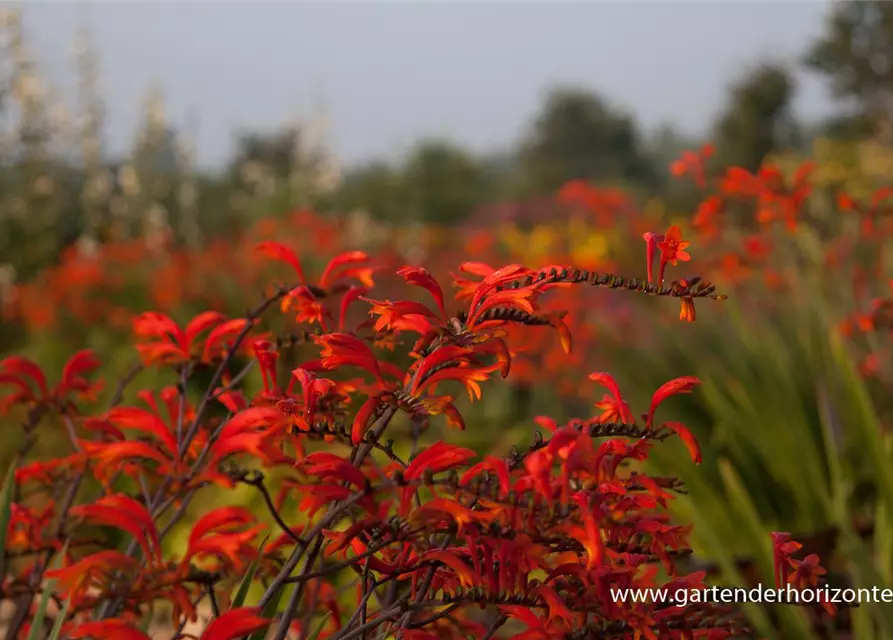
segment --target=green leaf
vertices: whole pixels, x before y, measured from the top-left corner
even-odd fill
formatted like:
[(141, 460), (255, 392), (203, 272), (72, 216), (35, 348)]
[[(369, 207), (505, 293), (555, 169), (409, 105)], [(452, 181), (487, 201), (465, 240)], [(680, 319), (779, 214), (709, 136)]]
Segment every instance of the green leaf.
[(242, 606), (248, 594), (248, 592), (256, 574), (260, 561), (263, 556), (263, 551), (270, 536), (266, 536), (262, 541), (258, 549), (258, 556), (250, 565), (238, 588), (237, 592), (233, 598), (231, 608), (235, 609)]
[[(273, 619), (278, 611), (279, 605), (286, 590), (286, 588), (280, 588), (271, 598), (264, 607), (259, 617)], [(266, 630), (258, 631), (249, 636), (248, 640), (264, 640), (266, 634)]]
[(0, 495), (0, 577), (5, 576), (5, 565), (7, 533), (11, 517), (12, 500), (14, 491), (16, 464), (10, 464)]
[(321, 633), (329, 619), (331, 613), (329, 610), (323, 617), (314, 629), (309, 636), (307, 636), (306, 640), (316, 640)]
[(71, 602), (70, 598), (65, 601), (61, 610), (57, 615), (55, 622), (50, 634), (46, 640), (58, 640)]
[[(54, 590), (56, 580), (48, 580), (43, 590), (39, 604), (32, 621), (27, 640), (37, 640), (42, 629), (51, 594)], [(69, 543), (67, 539), (60, 554), (56, 556), (55, 560), (59, 560), (64, 559)], [(61, 625), (61, 620), (65, 620), (63, 615), (56, 619), (56, 625)], [(57, 568), (58, 563), (54, 563), (54, 568)]]

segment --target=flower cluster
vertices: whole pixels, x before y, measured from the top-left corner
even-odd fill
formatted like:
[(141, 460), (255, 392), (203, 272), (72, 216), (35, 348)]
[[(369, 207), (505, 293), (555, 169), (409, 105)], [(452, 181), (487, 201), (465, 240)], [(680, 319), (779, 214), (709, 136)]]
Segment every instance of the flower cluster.
[[(638, 280), (556, 264), (539, 269), (468, 262), (459, 265), (454, 303), (426, 268), (406, 265), (395, 273), (416, 296), (393, 300), (376, 296), (373, 260), (358, 250), (335, 257), (314, 282), (295, 253), (283, 244), (266, 240), (259, 253), (289, 265), (296, 277), (241, 319), (206, 311), (182, 327), (161, 312), (139, 315), (132, 328), (142, 367), (160, 369), (176, 382), (159, 390), (142, 389), (134, 406), (123, 405), (124, 387), (139, 380), (139, 368), (119, 385), (108, 407), (91, 410), (97, 357), (88, 351), (75, 354), (52, 389), (36, 364), (16, 356), (0, 362), (0, 384), (11, 387), (1, 409), (23, 417), (27, 438), (5, 484), (2, 598), (12, 600), (11, 638), (51, 629), (51, 637), (144, 639), (146, 617), (165, 604), (174, 638), (190, 637), (183, 628), (208, 610), (212, 619), (200, 637), (206, 640), (241, 638), (455, 638), (731, 638), (750, 632), (741, 610), (715, 603), (616, 602), (612, 589), (705, 589), (705, 573), (684, 570), (690, 526), (672, 521), (667, 506), (684, 487), (677, 478), (651, 476), (643, 470), (651, 448), (677, 436), (699, 464), (702, 450), (684, 424), (662, 416), (675, 395), (695, 392), (701, 380), (692, 376), (675, 377), (654, 391), (648, 410), (637, 418), (609, 372), (589, 375), (596, 412), (561, 425), (542, 415), (534, 420), (543, 431), (505, 455), (484, 455), (445, 440), (427, 440), (435, 420), (465, 430), (460, 398), (481, 402), (491, 378), (508, 376), (526, 354), (509, 329), (516, 326), (554, 330), (555, 346), (571, 352), (571, 334), (560, 311), (544, 311), (544, 300), (572, 287), (608, 288), (681, 301), (681, 319), (695, 321), (695, 299), (723, 299), (702, 277), (686, 277), (665, 284), (667, 266), (690, 260), (678, 226), (662, 234), (646, 233), (647, 280)], [(816, 558), (794, 560), (795, 544), (781, 534), (775, 537), (780, 578), (805, 589), (822, 574)], [(257, 492), (261, 509), (202, 501), (216, 487), (232, 489), (241, 485)], [(28, 454), (37, 436), (69, 440), (69, 455), (35, 461)], [(287, 340), (263, 325), (264, 316), (278, 305), (292, 326)], [(284, 343), (312, 346), (315, 357), (285, 367)], [(165, 539), (194, 514), (184, 550), (172, 551)], [(410, 426), (402, 443), (391, 438), (400, 424)], [(253, 393), (247, 383), (252, 375), (261, 378)], [(405, 365), (394, 364), (393, 352), (404, 355)], [(197, 378), (210, 380), (195, 394)], [(351, 310), (367, 312), (357, 323)]]

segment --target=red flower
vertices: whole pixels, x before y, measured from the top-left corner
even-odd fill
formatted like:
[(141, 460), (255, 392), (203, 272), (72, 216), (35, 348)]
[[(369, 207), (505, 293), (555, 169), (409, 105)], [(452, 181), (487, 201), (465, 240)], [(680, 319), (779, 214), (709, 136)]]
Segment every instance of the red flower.
[(444, 321), (448, 320), (448, 315), (445, 310), (443, 294), (441, 287), (431, 275), (424, 268), (420, 267), (406, 266), (397, 271), (397, 274), (403, 277), (407, 283), (425, 288), (432, 295)]
[(108, 619), (106, 620), (85, 622), (79, 625), (72, 631), (68, 634), (70, 638), (77, 639), (87, 638), (94, 640), (149, 640), (149, 636), (123, 620), (115, 619)]
[(697, 377), (691, 376), (682, 376), (674, 379), (664, 384), (654, 392), (647, 417), (646, 425), (650, 427), (653, 425), (654, 414), (658, 406), (668, 398), (674, 395), (691, 393), (695, 387), (699, 385), (701, 381)]
[(614, 378), (610, 374), (602, 372), (589, 374), (589, 379), (595, 381), (608, 389), (610, 395), (605, 395), (601, 401), (595, 404), (596, 407), (604, 411), (598, 418), (598, 422), (603, 423), (613, 422), (628, 423), (634, 423), (635, 419), (627, 403), (623, 400), (618, 386)]
[(70, 510), (73, 515), (81, 516), (90, 521), (99, 524), (112, 526), (127, 532), (138, 541), (147, 559), (160, 561), (159, 535), (151, 514), (144, 506), (128, 496), (117, 494), (103, 497), (91, 504), (74, 507)]
[(331, 319), (331, 313), (316, 297), (307, 286), (302, 285), (288, 292), (279, 305), (283, 312), (295, 311), (295, 321), (300, 324), (319, 324), (324, 330), (328, 330)]
[(236, 609), (231, 609), (212, 621), (201, 635), (201, 640), (234, 640), (263, 629), (269, 626), (271, 620), (260, 616), (260, 608), (254, 607), (247, 607)]
[(653, 267), (658, 245), (663, 241), (664, 237), (662, 234), (658, 234), (651, 232), (645, 232), (642, 236), (646, 243), (646, 253), (647, 275), (648, 282), (653, 284)]
[(672, 225), (663, 236), (661, 241), (658, 243), (658, 247), (661, 251), (660, 268), (658, 280), (661, 285), (663, 284), (665, 268), (667, 263), (671, 264), (675, 266), (678, 261), (688, 261), (692, 258), (685, 250), (690, 243), (681, 239), (681, 232), (678, 226)]
[(45, 375), (38, 365), (29, 359), (17, 356), (11, 356), (0, 361), (0, 386), (9, 385), (17, 388), (17, 392), (7, 395), (0, 403), (0, 415), (6, 406), (17, 404), (42, 403), (69, 406), (71, 401), (70, 396), (76, 394), (92, 399), (101, 387), (100, 383), (91, 383), (83, 376), (98, 368), (101, 363), (92, 350), (81, 350), (73, 355), (64, 366), (60, 382), (50, 390)]
[(358, 338), (349, 334), (339, 333), (334, 333), (320, 336), (313, 336), (312, 340), (322, 347), (321, 356), (321, 365), (327, 369), (335, 369), (345, 366), (357, 366), (373, 374), (383, 389), (386, 387), (377, 358), (368, 346)]
[[(240, 333), (245, 327), (246, 323), (244, 319), (228, 320), (219, 312), (207, 311), (193, 318), (183, 330), (166, 315), (154, 312), (143, 313), (134, 320), (134, 332), (138, 340), (137, 349), (145, 363), (173, 364), (186, 362), (196, 356), (207, 362), (213, 357), (225, 338)], [(206, 331), (210, 331), (200, 355), (197, 354), (198, 336)]]

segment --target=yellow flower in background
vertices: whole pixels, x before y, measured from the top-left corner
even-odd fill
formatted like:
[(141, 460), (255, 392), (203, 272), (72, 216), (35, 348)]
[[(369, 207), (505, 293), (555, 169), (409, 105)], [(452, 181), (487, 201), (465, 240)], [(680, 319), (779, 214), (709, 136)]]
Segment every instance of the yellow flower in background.
[(546, 225), (538, 225), (533, 231), (529, 239), (529, 245), (530, 257), (534, 260), (541, 260), (549, 256), (553, 253), (560, 238), (559, 234), (556, 229)]
[(569, 245), (569, 252), (573, 261), (579, 264), (594, 264), (604, 260), (608, 256), (610, 244), (606, 233), (594, 227), (583, 217), (572, 217), (568, 222), (564, 236), (567, 240)]
[(597, 231), (593, 231), (574, 240), (571, 250), (571, 255), (574, 262), (578, 264), (594, 264), (602, 261), (607, 257), (609, 245), (608, 241), (603, 233)]
[(523, 250), (526, 244), (526, 240), (524, 236), (514, 223), (505, 223), (499, 227), (499, 237), (512, 254), (520, 254)]

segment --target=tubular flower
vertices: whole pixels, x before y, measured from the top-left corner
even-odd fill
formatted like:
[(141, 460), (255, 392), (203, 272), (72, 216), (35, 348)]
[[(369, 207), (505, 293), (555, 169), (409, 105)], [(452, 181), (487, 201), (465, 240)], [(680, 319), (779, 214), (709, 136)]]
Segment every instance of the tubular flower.
[(631, 411), (627, 403), (623, 400), (618, 386), (614, 378), (610, 374), (602, 372), (589, 374), (589, 379), (598, 383), (608, 389), (610, 395), (605, 395), (601, 401), (595, 404), (596, 407), (603, 410), (603, 412), (597, 421), (605, 423), (610, 422), (633, 423), (635, 420)]
[(430, 331), (433, 327), (431, 319), (438, 318), (436, 314), (423, 304), (411, 301), (380, 301), (367, 298), (361, 298), (372, 305), (369, 313), (376, 318), (374, 326), (374, 330), (379, 332), (387, 330), (397, 332), (412, 331), (424, 335)]
[(307, 286), (300, 286), (290, 291), (281, 301), (280, 305), (282, 312), (295, 311), (295, 321), (300, 324), (319, 324), (324, 330), (328, 328), (328, 324), (331, 320), (331, 314), (325, 306), (321, 303)]
[[(680, 320), (691, 323), (696, 321), (696, 311), (693, 297), (689, 295), (682, 295), (680, 298), (681, 309), (680, 307)], [(687, 290), (690, 285), (689, 281), (686, 279), (680, 279), (678, 283), (680, 288)]]
[(431, 294), (444, 321), (448, 320), (448, 315), (445, 309), (443, 293), (441, 287), (431, 275), (424, 268), (420, 267), (407, 266), (398, 270), (397, 274), (403, 277), (407, 283), (425, 288)]
[(336, 369), (346, 365), (357, 366), (371, 373), (383, 388), (387, 385), (383, 380), (379, 363), (371, 349), (359, 339), (351, 335), (342, 333), (333, 333), (325, 335), (312, 337), (313, 341), (322, 347), (321, 356), (322, 366), (328, 369)]
[(658, 280), (661, 286), (663, 285), (665, 268), (668, 263), (675, 266), (678, 261), (688, 261), (692, 258), (685, 250), (690, 243), (681, 239), (681, 232), (678, 226), (671, 225), (658, 244), (658, 248), (661, 250), (660, 267)]
[(647, 276), (648, 281), (650, 284), (654, 284), (653, 273), (654, 262), (656, 257), (658, 245), (664, 240), (664, 236), (662, 234), (658, 234), (651, 232), (645, 232), (642, 236), (646, 243), (646, 254)]
[(0, 397), (0, 415), (4, 413), (6, 407), (16, 404), (53, 404), (64, 407), (71, 407), (72, 397), (81, 397), (92, 399), (101, 388), (101, 384), (97, 382), (91, 383), (85, 376), (99, 367), (101, 363), (94, 352), (90, 350), (82, 350), (73, 355), (64, 366), (60, 381), (51, 389), (48, 385), (45, 375), (39, 366), (31, 360), (20, 356), (10, 356), (0, 361), (0, 387), (11, 386), (17, 390), (5, 397)]
[[(194, 358), (206, 363), (219, 354), (222, 341), (243, 331), (248, 323), (243, 319), (227, 320), (221, 313), (208, 311), (195, 316), (183, 330), (166, 315), (154, 312), (143, 313), (134, 320), (134, 332), (138, 340), (137, 348), (145, 364), (175, 364), (184, 363)], [(209, 333), (202, 346), (197, 338), (207, 330)]]

